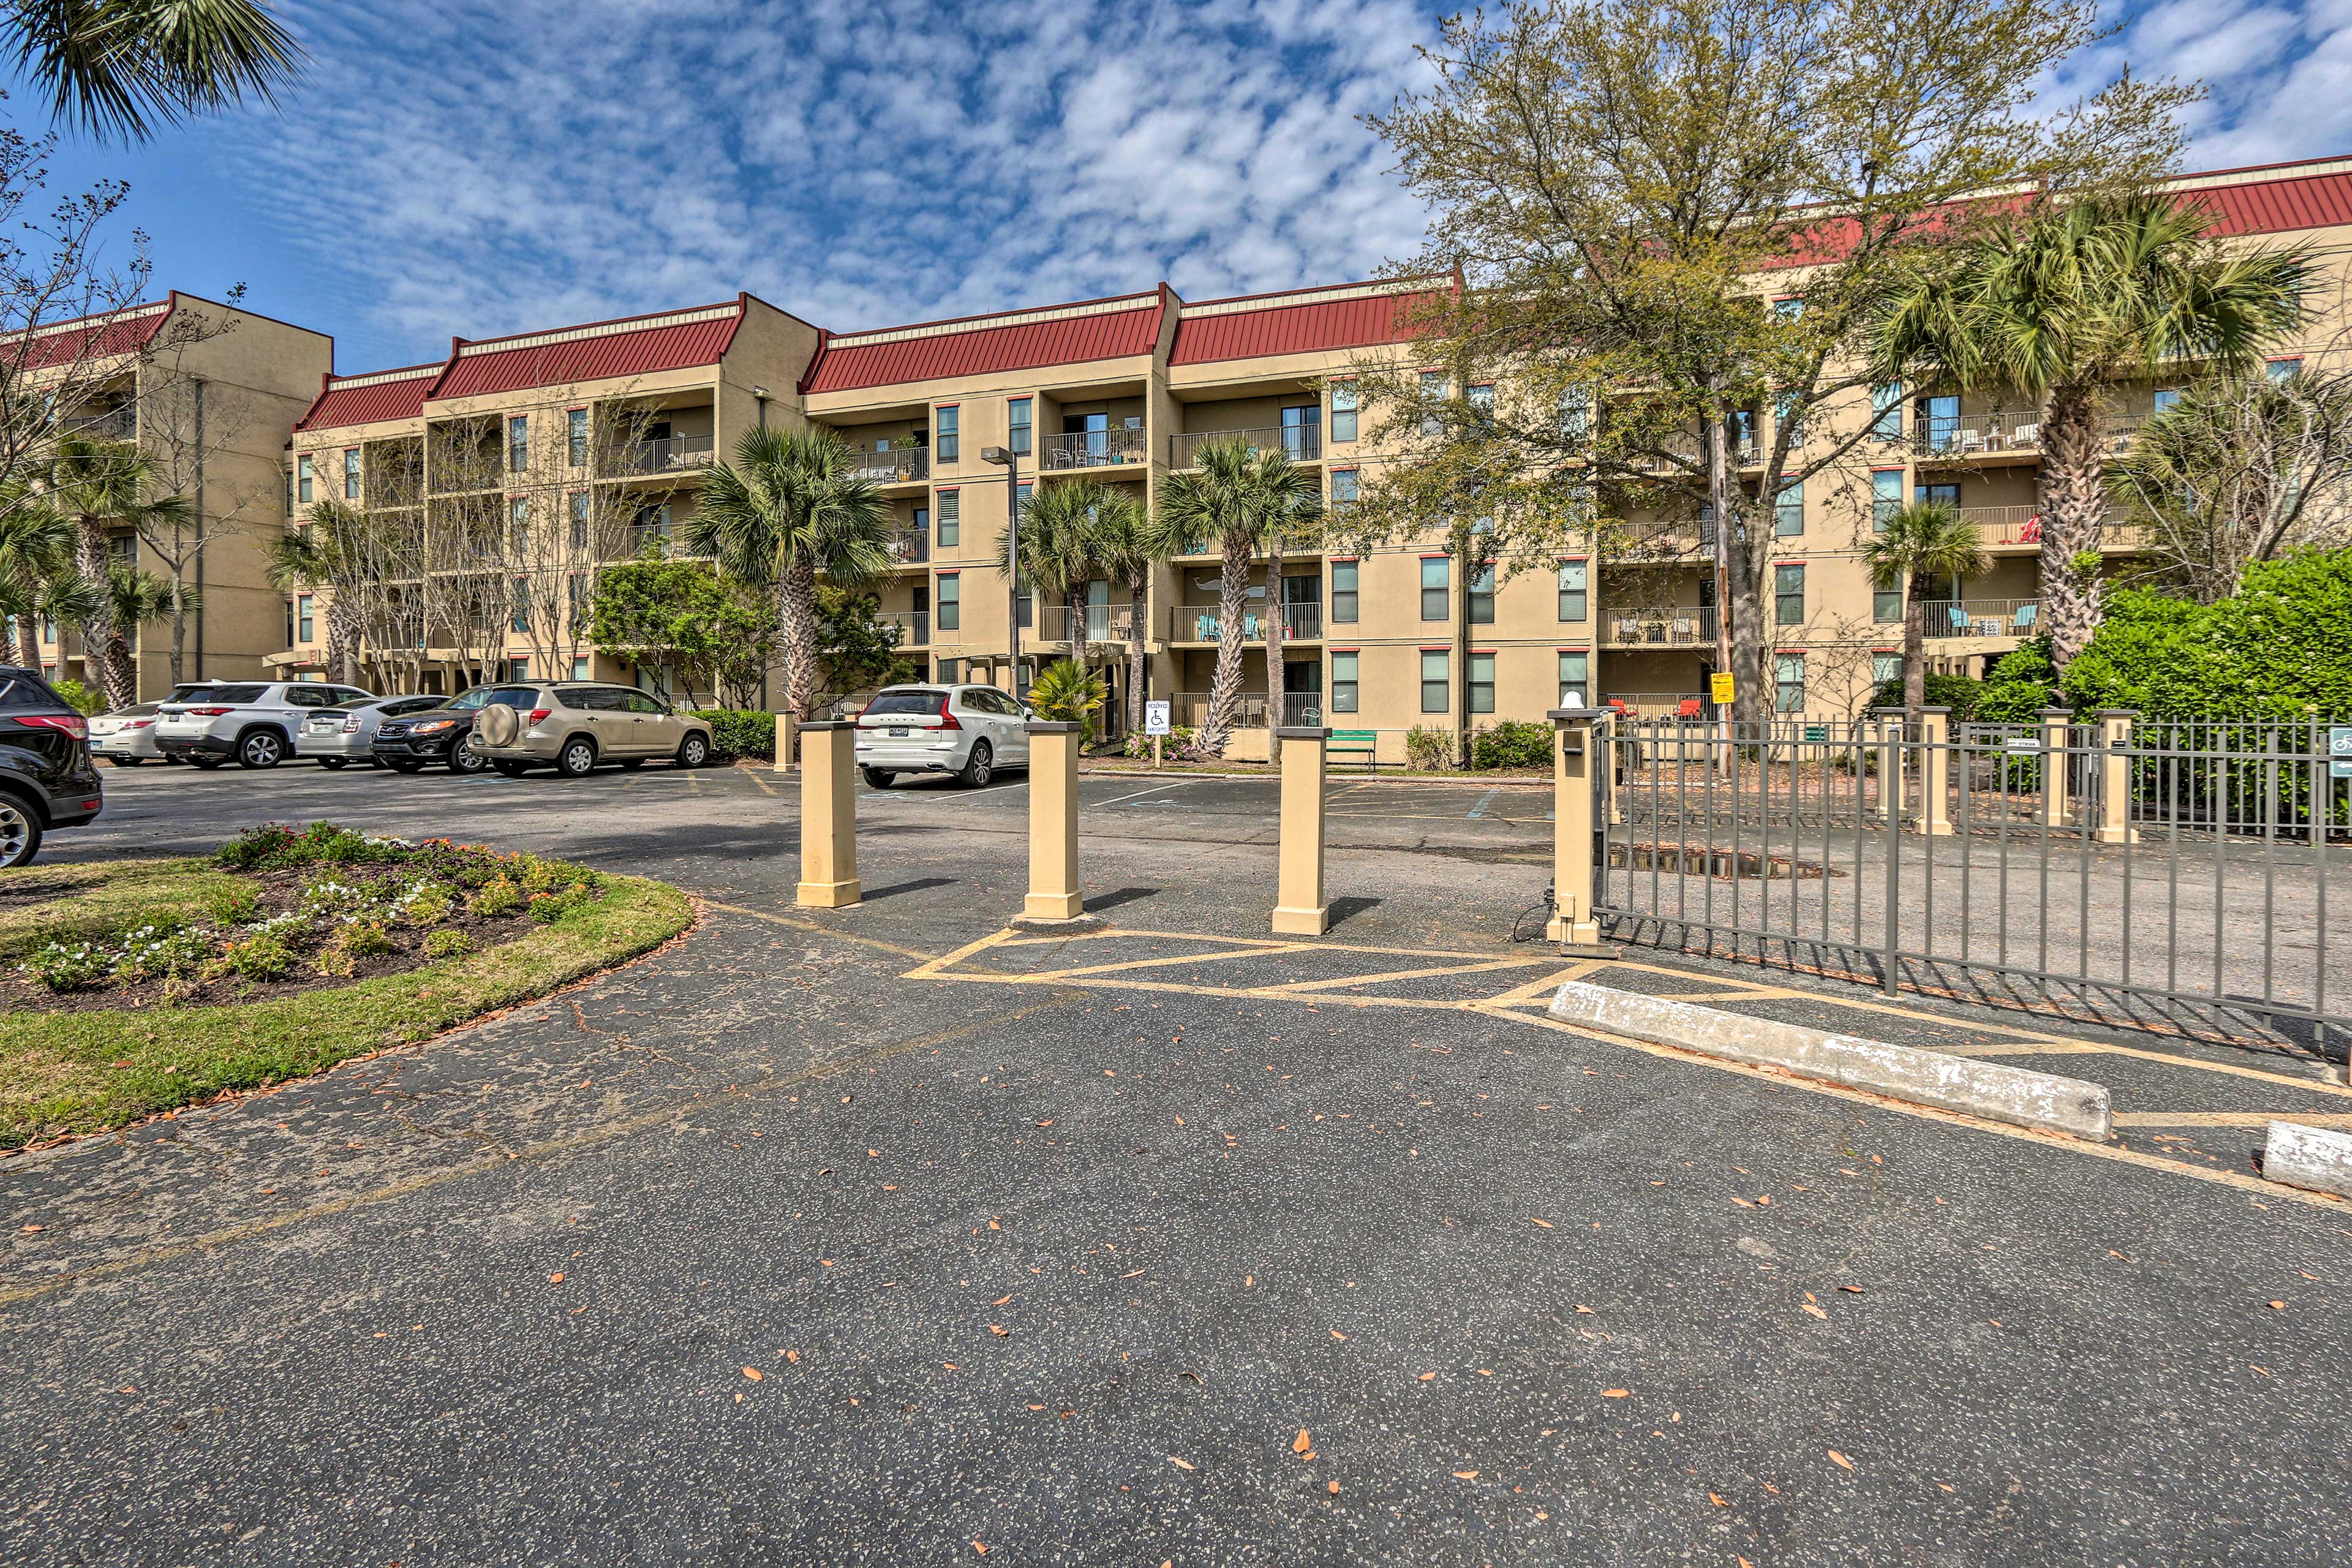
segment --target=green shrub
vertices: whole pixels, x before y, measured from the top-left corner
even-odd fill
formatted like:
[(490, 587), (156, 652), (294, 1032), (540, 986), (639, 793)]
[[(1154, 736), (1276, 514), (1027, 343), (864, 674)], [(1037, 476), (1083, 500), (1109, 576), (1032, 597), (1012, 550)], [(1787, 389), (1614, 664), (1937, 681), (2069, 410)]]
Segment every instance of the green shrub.
[(1408, 731), (1406, 741), (1408, 766), (1420, 771), (1440, 771), (1451, 769), (1454, 737), (1451, 731), (1443, 727), (1415, 726)]
[(215, 855), (219, 864), (237, 869), (272, 869), (317, 863), (386, 862), (407, 858), (415, 848), (398, 840), (376, 837), (320, 820), (299, 832), (277, 822), (250, 828), (224, 844)]
[(543, 891), (531, 894), (527, 902), (527, 912), (535, 924), (552, 925), (575, 910), (591, 901), (593, 896), (592, 889), (583, 884), (575, 884), (561, 891)]
[(1472, 747), (1473, 767), (1479, 769), (1549, 767), (1554, 736), (1550, 725), (1530, 721), (1502, 721), (1474, 733)]
[(206, 932), (151, 923), (124, 933), (112, 972), (121, 979), (139, 980), (196, 973), (214, 956), (215, 940)]
[(395, 947), (382, 926), (363, 922), (343, 926), (321, 947), (313, 963), (319, 973), (344, 977), (353, 973), (360, 961), (393, 952)]
[(429, 961), (437, 962), (466, 955), (476, 951), (476, 944), (466, 932), (454, 929), (440, 929), (428, 933), (424, 945), (424, 953)]
[(502, 875), (480, 888), (470, 900), (473, 912), (484, 918), (497, 918), (514, 913), (523, 906), (525, 893), (509, 879)]
[[(1926, 705), (1949, 708), (1952, 721), (1964, 721), (1975, 717), (1977, 705), (1987, 683), (1964, 676), (1930, 672), (1923, 678)], [(1904, 683), (1900, 676), (1879, 684), (1873, 691), (1870, 706), (1882, 708), (1899, 708), (1905, 705)]]
[(240, 885), (221, 889), (209, 895), (206, 900), (206, 914), (215, 924), (222, 926), (239, 926), (249, 923), (258, 917), (258, 890), (249, 886)]
[(226, 943), (214, 965), (217, 972), (236, 974), (247, 980), (278, 980), (291, 973), (299, 958), (289, 938), (279, 931), (265, 931)]
[(694, 715), (710, 723), (715, 754), (722, 758), (772, 758), (776, 745), (777, 715), (765, 711), (715, 709), (694, 710)]
[(62, 993), (89, 988), (113, 974), (115, 956), (100, 944), (89, 942), (67, 942), (53, 941), (28, 955), (20, 965), (20, 970), (52, 992)]
[(109, 706), (103, 691), (70, 679), (61, 679), (50, 683), (57, 695), (68, 705), (85, 716), (96, 715), (106, 710)]
[(412, 924), (423, 927), (436, 925), (450, 915), (456, 907), (456, 892), (448, 884), (436, 881), (428, 884), (407, 896), (402, 906), (403, 916)]
[[(1169, 733), (1161, 738), (1163, 756), (1180, 753), (1192, 743), (1196, 732), (1192, 727), (1171, 723)], [(1146, 758), (1151, 754), (1153, 738), (1139, 731), (1129, 733), (1125, 744), (1126, 755), (1137, 758)]]

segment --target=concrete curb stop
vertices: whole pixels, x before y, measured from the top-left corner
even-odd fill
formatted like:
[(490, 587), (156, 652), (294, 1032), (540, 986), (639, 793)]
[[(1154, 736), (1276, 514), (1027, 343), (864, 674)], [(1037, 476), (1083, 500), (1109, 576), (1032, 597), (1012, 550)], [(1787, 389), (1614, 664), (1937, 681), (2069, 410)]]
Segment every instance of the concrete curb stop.
[(2352, 1198), (2352, 1132), (2321, 1129), (2284, 1121), (2272, 1121), (2268, 1126), (2263, 1172), (2266, 1179), (2290, 1185)]
[(1978, 1117), (2094, 1141), (2105, 1141), (2113, 1133), (2110, 1094), (2104, 1085), (1826, 1031), (1579, 982), (1562, 984), (1548, 1010), (1552, 1019), (1751, 1065), (1777, 1068), (1790, 1074)]

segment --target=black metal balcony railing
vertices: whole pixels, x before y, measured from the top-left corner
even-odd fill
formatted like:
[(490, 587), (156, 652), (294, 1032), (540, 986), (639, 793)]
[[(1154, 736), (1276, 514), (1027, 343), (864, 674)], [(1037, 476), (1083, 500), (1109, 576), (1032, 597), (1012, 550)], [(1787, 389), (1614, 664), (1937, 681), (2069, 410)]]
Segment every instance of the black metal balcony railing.
[(687, 434), (639, 441), (627, 447), (626, 471), (642, 474), (670, 472), (687, 468), (710, 466), (714, 459), (714, 438), (709, 435)]
[[(1917, 455), (1952, 458), (1979, 458), (2039, 452), (2042, 443), (2041, 415), (2031, 409), (2007, 413), (2000, 412), (1914, 418), (1912, 438), (1914, 450)], [(2147, 416), (2112, 413), (2103, 421), (2105, 438), (2117, 449), (2127, 447)]]
[(929, 559), (929, 534), (928, 530), (905, 529), (893, 531), (886, 545), (897, 565), (922, 564)]
[(61, 423), (65, 434), (89, 440), (127, 441), (136, 438), (135, 412), (131, 406), (70, 417)]
[(1055, 606), (1042, 611), (1035, 631), (1044, 641), (1094, 643), (1129, 641), (1132, 617), (1131, 605), (1099, 605)]
[(1197, 465), (1200, 448), (1213, 442), (1240, 439), (1254, 452), (1280, 449), (1294, 462), (1316, 461), (1321, 456), (1321, 431), (1318, 426), (1250, 428), (1185, 433), (1170, 437), (1170, 461), (1171, 468), (1185, 468)]
[(1644, 610), (1620, 610), (1612, 612), (1605, 624), (1604, 639), (1606, 646), (1624, 647), (1696, 646), (1712, 646), (1717, 637), (1717, 611), (1709, 606), (1669, 606)]
[(1038, 461), (1045, 471), (1145, 463), (1149, 447), (1139, 421), (1133, 425), (1097, 430), (1067, 432), (1045, 437)]
[(927, 479), (929, 473), (929, 451), (924, 447), (895, 447), (888, 450), (860, 450), (856, 453), (855, 477), (880, 486)]

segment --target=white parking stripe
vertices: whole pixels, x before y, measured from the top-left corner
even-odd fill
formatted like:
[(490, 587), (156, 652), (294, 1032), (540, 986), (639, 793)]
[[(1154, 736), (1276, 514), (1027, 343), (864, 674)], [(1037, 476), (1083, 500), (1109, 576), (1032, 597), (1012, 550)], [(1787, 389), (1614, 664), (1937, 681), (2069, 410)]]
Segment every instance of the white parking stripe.
[(1124, 795), (1096, 803), (1097, 806), (1107, 806), (1167, 790), (1180, 787), (1196, 781), (1187, 780), (1177, 780)]
[(1467, 815), (1471, 818), (1479, 818), (1484, 816), (1486, 807), (1503, 792), (1499, 786), (1488, 791), (1476, 802)]

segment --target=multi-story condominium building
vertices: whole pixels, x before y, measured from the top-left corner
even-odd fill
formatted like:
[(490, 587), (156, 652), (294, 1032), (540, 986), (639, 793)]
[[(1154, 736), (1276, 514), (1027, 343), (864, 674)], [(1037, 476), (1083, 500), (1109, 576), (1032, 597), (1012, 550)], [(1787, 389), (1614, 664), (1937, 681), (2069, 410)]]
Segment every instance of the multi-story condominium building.
[[(1351, 381), (1371, 358), (1412, 367), (1407, 297), (1452, 281), (1423, 278), (1187, 302), (1171, 289), (835, 335), (753, 300), (479, 342), (457, 342), (443, 363), (327, 380), (289, 445), (289, 506), (331, 495), (398, 524), (366, 657), (433, 690), (480, 671), (583, 672), (655, 681), (656, 673), (598, 667), (572, 615), (597, 567), (690, 518), (704, 469), (754, 423), (818, 424), (849, 440), (895, 511), (897, 568), (873, 591), (926, 676), (1024, 683), (1038, 662), (1093, 644), (1118, 697), (1130, 640), (1145, 644), (1150, 697), (1172, 699), (1180, 724), (1204, 710), (1218, 639), (1219, 557), (1205, 550), (1159, 569), (1141, 625), (1133, 624), (1125, 585), (1097, 581), (1059, 603), (1013, 592), (997, 563), (1014, 495), (1086, 477), (1153, 499), (1209, 438), (1237, 434), (1315, 468), (1328, 502), (1343, 508), (1382, 460)], [(1596, 559), (1589, 548), (1467, 574), (1437, 546), (1406, 542), (1360, 555), (1319, 547), (1287, 552), (1275, 582), (1261, 558), (1247, 587), (1244, 731), (1232, 755), (1261, 754), (1267, 718), (1378, 731), (1383, 756), (1401, 756), (1409, 728), (1537, 717), (1559, 704), (1617, 698), (1645, 713), (1702, 703), (1715, 642), (1712, 576), (1696, 523), (1684, 545)], [(1938, 586), (1928, 652), (1943, 668), (1977, 669), (2038, 624), (2037, 427), (2030, 398), (1908, 386), (1884, 390), (1844, 415), (1871, 426), (1850, 468), (1776, 498), (1769, 670), (1780, 711), (1825, 719), (1856, 712), (1900, 648), (1900, 596), (1874, 590), (1857, 556), (1874, 518), (1914, 497), (1949, 500), (1979, 525), (1992, 563), (1980, 579)], [(2341, 280), (2352, 229), (2352, 158), (2185, 177), (2173, 184), (2215, 211), (2224, 237), (2292, 236), (2315, 249), (2332, 279), (2305, 342), (2279, 348), (2279, 374), (2329, 348), (2343, 324)], [(2113, 435), (2119, 445), (2178, 389), (2160, 383), (2116, 388)], [(323, 673), (323, 616), (297, 600), (285, 667)], [(2119, 526), (2102, 547), (2123, 563), (2135, 541)], [(1279, 622), (1280, 668), (1266, 668), (1267, 630)], [(1770, 438), (1759, 410), (1738, 445)]]
[[(287, 435), (332, 363), (332, 338), (232, 305), (174, 291), (160, 301), (43, 329), (26, 341), (0, 342), (13, 379), (56, 402), (57, 428), (71, 436), (136, 443), (150, 462), (156, 494), (177, 494), (188, 503), (184, 517), (139, 529), (118, 524), (109, 541), (117, 559), (195, 591), (182, 628), (183, 678), (257, 678), (285, 643), (284, 598), (268, 579), (267, 548), (283, 525), (278, 498)], [(152, 623), (132, 637), (139, 693), (150, 697), (168, 689), (172, 678), (170, 626)], [(45, 623), (39, 638), (45, 673), (97, 684), (75, 627)]]

